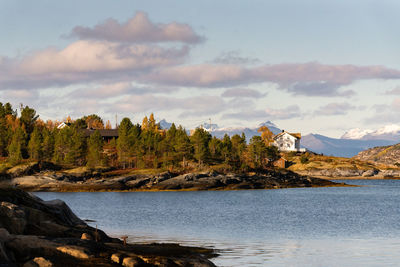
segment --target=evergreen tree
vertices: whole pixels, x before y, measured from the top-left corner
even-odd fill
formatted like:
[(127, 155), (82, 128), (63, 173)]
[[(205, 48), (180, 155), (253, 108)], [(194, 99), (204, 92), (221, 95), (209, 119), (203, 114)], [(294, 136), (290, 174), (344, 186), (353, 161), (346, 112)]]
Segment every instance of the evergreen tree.
[(43, 144), (42, 145), (42, 151), (43, 159), (49, 161), (52, 159), (54, 151), (54, 136), (47, 128), (43, 128), (42, 133)]
[(194, 132), (190, 139), (194, 149), (194, 156), (197, 161), (198, 161), (199, 165), (201, 165), (208, 160), (209, 156), (209, 151), (208, 144), (211, 139), (211, 134), (205, 130), (201, 128), (197, 128)]
[(222, 152), (224, 159), (225, 162), (228, 163), (231, 157), (232, 151), (232, 143), (230, 138), (229, 135), (225, 134), (221, 144), (222, 148)]
[(40, 127), (35, 127), (32, 133), (28, 144), (28, 148), (30, 159), (38, 161), (42, 159), (42, 141), (43, 143), (41, 131), (39, 128)]
[(217, 160), (221, 158), (221, 154), (222, 142), (221, 140), (214, 136), (210, 141), (209, 143), (209, 147), (210, 155), (213, 160)]
[(66, 162), (70, 164), (81, 166), (85, 165), (86, 161), (86, 153), (87, 145), (85, 136), (83, 131), (79, 130), (72, 129), (72, 136), (70, 154), (67, 154), (66, 157), (67, 157)]
[(23, 160), (22, 152), (25, 140), (25, 133), (23, 129), (19, 127), (18, 127), (12, 137), (12, 140), (8, 148), (8, 153), (9, 157), (8, 158), (9, 162), (14, 165), (17, 164)]
[(186, 165), (186, 161), (191, 158), (193, 157), (193, 148), (185, 129), (181, 126), (179, 126), (175, 135), (174, 150), (175, 151), (174, 162), (176, 165), (178, 162), (182, 162), (182, 166), (185, 167)]
[(252, 167), (256, 169), (261, 168), (263, 165), (263, 161), (265, 157), (266, 151), (266, 147), (264, 142), (260, 136), (253, 136), (250, 141), (249, 147), (249, 151), (251, 163)]
[(28, 106), (23, 107), (21, 104), (21, 112), (20, 121), (22, 126), (25, 130), (29, 138), (32, 131), (33, 131), (36, 120), (39, 118), (39, 115), (36, 115), (36, 111)]
[(131, 149), (133, 146), (133, 144), (129, 136), (131, 132), (131, 127), (132, 129), (133, 125), (129, 118), (124, 118), (119, 126), (118, 131), (119, 136), (117, 140), (118, 160), (123, 167), (126, 168), (128, 163), (128, 160), (131, 155)]
[(103, 165), (103, 158), (102, 154), (103, 150), (103, 141), (100, 133), (97, 129), (94, 133), (92, 133), (88, 140), (87, 167), (93, 168), (99, 165)]

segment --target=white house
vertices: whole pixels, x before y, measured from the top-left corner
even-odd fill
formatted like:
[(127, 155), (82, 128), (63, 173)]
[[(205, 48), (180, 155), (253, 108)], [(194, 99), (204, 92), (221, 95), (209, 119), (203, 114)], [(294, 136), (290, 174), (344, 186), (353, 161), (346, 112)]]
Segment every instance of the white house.
[(303, 148), (300, 148), (300, 144), (301, 134), (299, 133), (291, 133), (284, 131), (282, 131), (282, 132), (274, 136), (273, 139), (274, 140), (273, 145), (277, 146), (280, 151), (292, 151), (303, 152), (307, 151)]

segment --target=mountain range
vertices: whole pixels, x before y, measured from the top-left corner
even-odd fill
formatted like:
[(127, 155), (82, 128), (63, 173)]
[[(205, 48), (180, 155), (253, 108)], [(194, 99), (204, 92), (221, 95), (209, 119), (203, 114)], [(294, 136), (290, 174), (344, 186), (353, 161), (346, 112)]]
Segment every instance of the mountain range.
[[(343, 157), (352, 157), (356, 155), (360, 152), (375, 147), (392, 145), (400, 142), (400, 125), (388, 125), (375, 130), (365, 130), (357, 128), (349, 130), (340, 137), (342, 138), (333, 138), (318, 134), (309, 134), (301, 137), (301, 146), (311, 151), (322, 154)], [(267, 121), (255, 127), (220, 127), (216, 124), (211, 124), (205, 123), (201, 126), (208, 131), (214, 136), (221, 138), (226, 134), (230, 136), (237, 134), (241, 135), (243, 132), (245, 135), (248, 143), (252, 137), (261, 134), (257, 131), (260, 126), (267, 126), (275, 135), (282, 131), (272, 121)], [(167, 129), (172, 125), (164, 120), (160, 121), (160, 125), (163, 129)]]

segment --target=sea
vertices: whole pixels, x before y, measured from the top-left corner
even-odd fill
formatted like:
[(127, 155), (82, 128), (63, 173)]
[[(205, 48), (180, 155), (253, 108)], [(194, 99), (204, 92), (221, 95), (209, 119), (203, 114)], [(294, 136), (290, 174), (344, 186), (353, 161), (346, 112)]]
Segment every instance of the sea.
[(59, 199), (65, 201), (80, 218), (90, 220), (89, 224), (103, 230), (109, 235), (115, 237), (127, 235), (130, 243), (148, 243), (157, 242), (206, 247), (215, 249), (219, 256), (210, 260), (218, 266), (380, 266), (400, 266), (400, 180), (342, 180), (338, 181), (359, 186), (353, 187), (301, 188), (287, 189), (226, 191), (165, 192), (87, 192), (65, 193), (39, 192), (33, 193), (44, 200)]

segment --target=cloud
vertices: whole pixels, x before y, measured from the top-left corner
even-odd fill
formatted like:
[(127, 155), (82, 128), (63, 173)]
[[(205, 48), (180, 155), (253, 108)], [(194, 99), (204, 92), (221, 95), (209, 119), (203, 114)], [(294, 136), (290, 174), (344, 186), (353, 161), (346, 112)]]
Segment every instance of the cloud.
[(370, 79), (400, 79), (400, 71), (380, 66), (331, 65), (326, 65), (314, 62), (309, 63), (302, 63), (265, 65), (256, 67), (248, 68), (237, 65), (202, 64), (194, 65), (174, 66), (167, 68), (157, 70), (143, 77), (143, 80), (150, 83), (165, 84), (177, 86), (198, 87), (209, 87), (207, 88), (246, 85), (254, 83), (260, 83), (269, 82), (278, 84), (281, 90), (285, 90), (296, 95), (319, 96), (343, 96), (347, 97), (354, 94), (352, 90), (342, 91), (340, 89), (343, 85), (348, 85), (357, 80)]
[(70, 34), (72, 36), (76, 36), (81, 39), (98, 40), (104, 40), (112, 42), (139, 43), (180, 42), (191, 44), (202, 42), (204, 38), (195, 33), (193, 29), (187, 24), (173, 22), (166, 24), (156, 24), (149, 20), (148, 15), (143, 12), (137, 12), (133, 18), (122, 24), (111, 18), (100, 24), (95, 25), (93, 28), (80, 26), (75, 27)]
[(227, 51), (229, 52), (224, 52), (212, 61), (214, 62), (212, 63), (223, 64), (233, 64), (240, 65), (251, 64), (255, 64), (260, 62), (260, 60), (254, 58), (244, 57), (240, 56), (239, 52), (237, 51)]
[(291, 119), (303, 116), (303, 115), (298, 105), (292, 105), (285, 108), (279, 109), (267, 108), (263, 110), (257, 109), (248, 109), (238, 112), (231, 113), (227, 113), (222, 116), (223, 119), (228, 119), (249, 120), (260, 119), (267, 120), (265, 119), (272, 120), (282, 120)]
[(170, 93), (179, 90), (178, 88), (170, 87), (155, 87), (134, 85), (130, 82), (118, 82), (116, 83), (107, 83), (100, 85), (89, 87), (85, 87), (77, 89), (68, 94), (68, 97), (77, 98), (77, 97), (84, 98), (100, 99), (118, 97), (129, 95), (141, 95), (153, 93)]
[(375, 115), (365, 119), (365, 123), (367, 124), (374, 123), (374, 124), (378, 122), (381, 123), (400, 123), (400, 118), (399, 114), (400, 110), (400, 98), (396, 98), (389, 104), (383, 104), (375, 105), (371, 108), (375, 110)]
[(263, 94), (258, 91), (253, 89), (239, 88), (232, 88), (225, 91), (224, 92), (221, 96), (223, 97), (230, 98), (238, 97), (241, 98), (260, 98), (266, 95), (264, 94)]
[(400, 95), (400, 86), (398, 86), (393, 89), (385, 92), (386, 95)]
[(10, 88), (47, 88), (53, 86), (64, 86), (79, 83), (95, 82), (109, 80), (134, 79), (142, 72), (147, 72), (151, 69), (169, 65), (182, 64), (188, 53), (188, 47), (185, 46), (179, 49), (173, 48), (164, 48), (154, 45), (126, 45), (107, 42), (85, 41), (77, 41), (60, 50), (54, 48), (50, 48), (30, 54), (21, 59), (5, 60), (6, 64), (1, 64), (0, 69), (6, 70), (0, 77), (0, 86), (5, 89)]
[(271, 120), (281, 120), (290, 119), (302, 116), (301, 111), (298, 105), (291, 105), (287, 107), (282, 109), (278, 109), (266, 108), (265, 111), (267, 115), (268, 118), (271, 118)]
[(138, 112), (182, 110), (185, 111), (179, 117), (206, 115), (219, 113), (227, 108), (227, 104), (218, 96), (198, 96), (183, 98), (164, 96), (157, 96), (149, 94), (145, 95), (140, 95), (128, 97), (125, 98), (116, 102), (108, 108), (107, 112), (113, 113), (118, 112), (125, 113), (129, 112), (134, 113)]
[(351, 110), (355, 110), (359, 108), (355, 106), (348, 103), (330, 103), (326, 105), (319, 107), (314, 113), (314, 115), (318, 116), (321, 115), (326, 116), (345, 115)]

